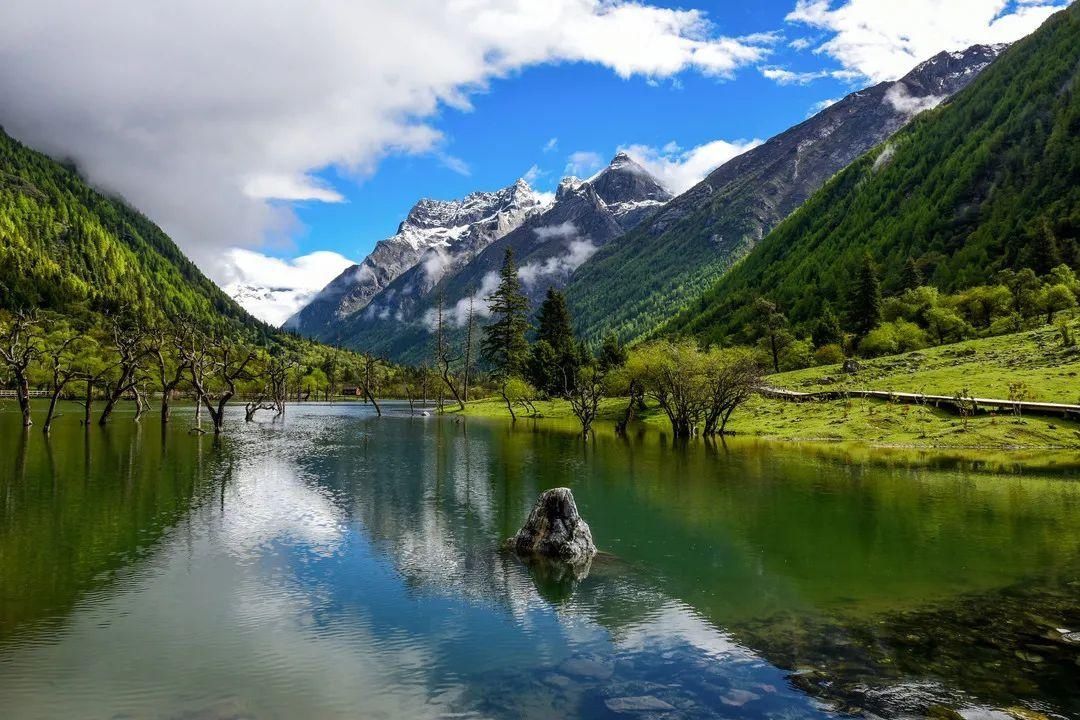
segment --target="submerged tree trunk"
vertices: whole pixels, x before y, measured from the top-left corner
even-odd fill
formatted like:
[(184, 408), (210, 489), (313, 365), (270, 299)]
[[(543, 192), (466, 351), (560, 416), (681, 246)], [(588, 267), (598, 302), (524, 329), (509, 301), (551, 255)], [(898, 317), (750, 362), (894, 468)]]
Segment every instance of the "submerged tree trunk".
[(90, 424), (92, 415), (93, 393), (93, 378), (87, 376), (86, 383), (86, 392), (84, 406), (84, 417), (83, 424), (88, 428)]
[(29, 382), (26, 376), (21, 374), (17, 376), (18, 392), (18, 400), (23, 420), (23, 427), (28, 428), (32, 426), (32, 420), (29, 390)]
[(55, 416), (55, 411), (58, 399), (63, 389), (64, 385), (54, 385), (53, 390), (50, 397), (50, 401), (43, 427), (43, 431), (46, 435), (50, 432), (52, 422)]

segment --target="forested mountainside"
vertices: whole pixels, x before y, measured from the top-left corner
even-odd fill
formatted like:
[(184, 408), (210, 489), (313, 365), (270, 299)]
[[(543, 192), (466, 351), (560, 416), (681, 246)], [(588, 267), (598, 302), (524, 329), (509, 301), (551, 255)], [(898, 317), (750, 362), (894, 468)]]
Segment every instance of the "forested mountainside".
[(883, 83), (850, 95), (806, 121), (718, 168), (702, 181), (631, 232), (604, 247), (577, 269), (565, 292), (582, 334), (594, 342), (611, 330), (626, 340), (649, 332), (697, 296), (759, 242), (773, 228), (842, 168), (893, 134), (917, 112), (941, 102), (964, 87), (997, 57), (1003, 46), (975, 46), (963, 52), (942, 53), (925, 62), (896, 83)]
[(554, 203), (541, 213), (533, 215), (515, 229), (490, 243), (476, 254), (463, 257), (432, 247), (416, 264), (385, 287), (365, 307), (322, 338), (333, 343), (370, 350), (400, 361), (418, 361), (430, 351), (430, 332), (438, 305), (441, 301), (447, 316), (448, 333), (459, 333), (471, 305), (479, 317), (486, 315), (486, 298), (494, 286), (507, 249), (514, 251), (523, 287), (535, 309), (549, 287), (562, 288), (577, 267), (600, 248), (628, 231), (672, 197), (646, 170), (624, 153), (618, 153), (604, 170), (586, 181), (568, 177), (560, 183)]
[(1013, 46), (951, 103), (922, 115), (886, 143), (848, 167), (774, 231), (747, 258), (663, 328), (665, 333), (693, 335), (710, 342), (728, 338), (747, 324), (755, 298), (768, 297), (796, 324), (818, 317), (826, 304), (844, 309), (850, 283), (867, 254), (881, 270), (885, 292), (901, 287), (909, 257), (928, 282), (945, 291), (985, 282), (1001, 269), (1030, 267), (1040, 274), (1063, 262), (1077, 268), (1080, 261), (1080, 5), (1074, 5), (1050, 18), (1040, 30)]
[(201, 320), (227, 318), (252, 326), (262, 326), (207, 278), (157, 225), (122, 201), (102, 194), (89, 186), (75, 170), (25, 146), (0, 130), (0, 309), (37, 308), (68, 312), (83, 308), (92, 312), (116, 312), (121, 310), (146, 315), (162, 312), (174, 317), (184, 315)]
[(379, 242), (374, 249), (362, 262), (347, 269), (331, 282), (309, 303), (286, 322), (285, 327), (311, 337), (323, 339), (337, 335), (340, 328), (350, 317), (366, 308), (369, 302), (400, 275), (421, 262), (430, 267), (446, 268), (462, 266), (492, 242), (518, 227), (527, 219), (543, 211), (543, 201), (523, 179), (496, 192), (474, 192), (460, 200), (447, 201), (422, 199), (410, 211), (394, 235)]

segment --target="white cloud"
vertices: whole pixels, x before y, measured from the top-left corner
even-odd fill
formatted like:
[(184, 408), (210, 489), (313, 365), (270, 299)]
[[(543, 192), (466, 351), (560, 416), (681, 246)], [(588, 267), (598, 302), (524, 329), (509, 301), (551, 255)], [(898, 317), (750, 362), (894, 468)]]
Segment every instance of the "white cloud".
[(684, 150), (673, 142), (659, 148), (641, 144), (626, 146), (619, 148), (629, 154), (663, 184), (672, 193), (679, 194), (694, 186), (715, 169), (737, 156), (761, 144), (761, 139), (732, 141), (717, 140)]
[(558, 147), (558, 137), (551, 137), (545, 144), (542, 151), (546, 153), (556, 151)]
[(780, 85), (805, 85), (818, 79), (831, 78), (843, 81), (852, 81), (862, 76), (857, 72), (843, 70), (826, 70), (818, 71), (798, 72), (778, 67), (767, 66), (759, 68), (763, 76), (776, 82)]
[(576, 236), (578, 232), (576, 227), (572, 221), (567, 221), (557, 225), (535, 228), (533, 231), (537, 238), (544, 241), (557, 238), (567, 238)]
[(422, 267), (429, 280), (433, 285), (440, 281), (446, 269), (452, 262), (453, 256), (445, 251), (443, 247), (433, 247), (428, 250), (421, 262)]
[(264, 200), (288, 200), (297, 201), (312, 200), (331, 203), (344, 202), (344, 198), (340, 193), (329, 187), (319, 179), (304, 175), (296, 176), (263, 174), (249, 178), (242, 189), (249, 198)]
[(233, 248), (217, 261), (216, 269), (225, 290), (252, 314), (271, 325), (279, 326), (302, 307), (335, 277), (353, 265), (352, 261), (335, 252), (319, 251), (292, 259), (279, 259), (246, 249)]
[(603, 158), (599, 153), (592, 151), (575, 151), (568, 157), (564, 172), (568, 175), (579, 177), (586, 177), (591, 175), (604, 166), (604, 162)]
[[(591, 240), (578, 238), (575, 226), (570, 221), (558, 225), (535, 229), (536, 236), (542, 240), (567, 238), (566, 251), (538, 262), (530, 262), (518, 269), (518, 277), (527, 289), (531, 289), (544, 280), (564, 280), (576, 269), (593, 255), (598, 248)], [(484, 274), (478, 289), (460, 300), (452, 307), (444, 309), (444, 322), (461, 328), (467, 325), (470, 307), (477, 318), (485, 318), (491, 316), (487, 299), (498, 287), (500, 280), (499, 274), (494, 271)], [(428, 309), (420, 320), (421, 324), (430, 332), (437, 328), (437, 313), (435, 309)]]
[(840, 101), (840, 98), (826, 98), (812, 105), (808, 113), (808, 117), (815, 115), (828, 108)]
[(884, 101), (891, 105), (897, 112), (904, 115), (912, 116), (936, 107), (945, 100), (947, 96), (932, 96), (916, 97), (911, 95), (901, 82), (892, 86), (885, 95)]
[[(123, 195), (164, 227), (196, 261), (208, 268), (225, 247), (286, 239), (298, 228), (290, 207), (274, 200), (339, 200), (341, 192), (314, 181), (314, 174), (329, 168), (342, 177), (368, 176), (388, 153), (443, 153), (448, 144), (434, 124), (442, 107), (468, 110), (470, 94), (527, 66), (555, 62), (586, 62), (604, 66), (620, 76), (669, 77), (688, 70), (729, 78), (738, 68), (762, 62), (769, 45), (719, 35), (701, 11), (655, 7), (627, 0), (549, 0), (533, 3), (510, 0), (324, 0), (316, 10), (302, 2), (163, 0), (4, 0), (0, 14), (0, 123), (20, 139), (49, 153), (74, 159), (93, 183)], [(443, 162), (460, 172), (465, 167), (446, 155)]]
[[(458, 327), (463, 327), (467, 324), (470, 308), (477, 318), (485, 318), (490, 316), (490, 309), (487, 299), (499, 285), (500, 278), (497, 272), (492, 271), (484, 275), (479, 288), (470, 296), (460, 299), (453, 308), (444, 311), (444, 321), (451, 323)], [(428, 310), (422, 320), (423, 324), (430, 330), (434, 330), (437, 324), (437, 319), (434, 310)]]
[(974, 44), (1012, 42), (1032, 32), (1051, 14), (1066, 4), (1060, 0), (1051, 0), (1012, 4), (1005, 0), (910, 0), (901, 3), (884, 0), (843, 0), (837, 4), (830, 0), (798, 0), (795, 9), (786, 17), (789, 22), (800, 23), (832, 33), (832, 37), (815, 50), (839, 61), (845, 70), (856, 72), (875, 82), (897, 79), (919, 63), (944, 50), (962, 50)]
[(539, 168), (535, 163), (521, 176), (530, 186), (534, 184), (546, 174), (546, 173)]
[(471, 176), (471, 170), (468, 164), (463, 160), (455, 156), (444, 153), (439, 153), (438, 155), (440, 162), (443, 166), (460, 175), (467, 176)]
[(543, 281), (550, 282), (564, 280), (575, 270), (592, 256), (599, 249), (590, 239), (571, 239), (566, 244), (566, 252), (559, 255), (551, 256), (540, 262), (527, 263), (518, 270), (518, 276), (524, 286), (529, 289), (534, 288)]

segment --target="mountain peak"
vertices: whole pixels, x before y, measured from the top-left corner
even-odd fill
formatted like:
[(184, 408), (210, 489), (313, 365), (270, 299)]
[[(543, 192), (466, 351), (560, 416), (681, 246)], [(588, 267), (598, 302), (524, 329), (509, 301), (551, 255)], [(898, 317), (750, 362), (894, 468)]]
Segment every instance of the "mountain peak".
[(621, 203), (647, 201), (666, 202), (672, 198), (672, 194), (645, 168), (633, 159), (627, 152), (619, 151), (606, 168), (588, 181), (603, 201), (609, 205)]

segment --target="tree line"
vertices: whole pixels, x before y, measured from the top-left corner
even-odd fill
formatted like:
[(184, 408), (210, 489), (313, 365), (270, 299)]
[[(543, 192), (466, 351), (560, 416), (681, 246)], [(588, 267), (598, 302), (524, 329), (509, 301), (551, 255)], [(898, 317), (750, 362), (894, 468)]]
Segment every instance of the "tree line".
[(903, 352), (980, 337), (988, 337), (1021, 331), (1036, 325), (1057, 323), (1062, 342), (1069, 346), (1073, 340), (1063, 313), (1076, 308), (1080, 302), (1080, 280), (1067, 264), (1057, 264), (1041, 277), (1031, 268), (999, 270), (989, 284), (977, 285), (949, 294), (926, 282), (923, 264), (909, 257), (904, 265), (899, 285), (888, 293), (884, 292), (880, 267), (867, 252), (851, 273), (847, 293), (839, 312), (826, 302), (817, 319), (793, 324), (777, 302), (761, 296), (743, 311), (747, 319), (736, 339), (755, 344), (767, 357), (773, 373), (841, 362), (847, 357), (872, 357)]
[[(576, 336), (564, 295), (550, 288), (537, 313), (535, 328), (530, 321), (529, 303), (522, 289), (512, 249), (507, 250), (499, 275), (499, 284), (486, 300), (491, 319), (482, 329), (479, 357), (489, 370), (488, 381), (515, 422), (519, 411), (536, 412), (532, 402), (536, 398), (559, 398), (568, 401), (584, 436), (588, 436), (606, 398), (629, 398), (616, 428), (622, 433), (649, 398), (664, 411), (676, 437), (723, 434), (732, 412), (749, 398), (760, 382), (758, 355), (748, 348), (701, 348), (692, 341), (673, 342), (665, 339), (626, 349), (611, 333), (594, 352)], [(441, 313), (435, 336), (441, 338)]]
[(83, 423), (88, 426), (95, 422), (104, 427), (121, 401), (129, 398), (135, 403), (135, 420), (142, 419), (156, 396), (162, 423), (172, 421), (172, 400), (185, 395), (196, 402), (196, 421), (199, 426), (204, 412), (208, 415), (215, 435), (223, 431), (227, 406), (234, 401), (244, 401), (245, 419), (252, 422), (259, 411), (273, 411), (276, 417), (283, 416), (289, 399), (331, 398), (348, 382), (382, 414), (377, 398), (399, 370), (378, 358), (316, 344), (285, 334), (264, 336), (226, 322), (214, 328), (188, 318), (148, 320), (137, 315), (67, 317), (53, 312), (35, 310), (0, 311), (0, 383), (13, 387), (26, 429), (33, 425), (32, 388), (46, 387), (48, 402), (42, 429), (49, 433), (61, 398), (75, 399), (83, 406)]

